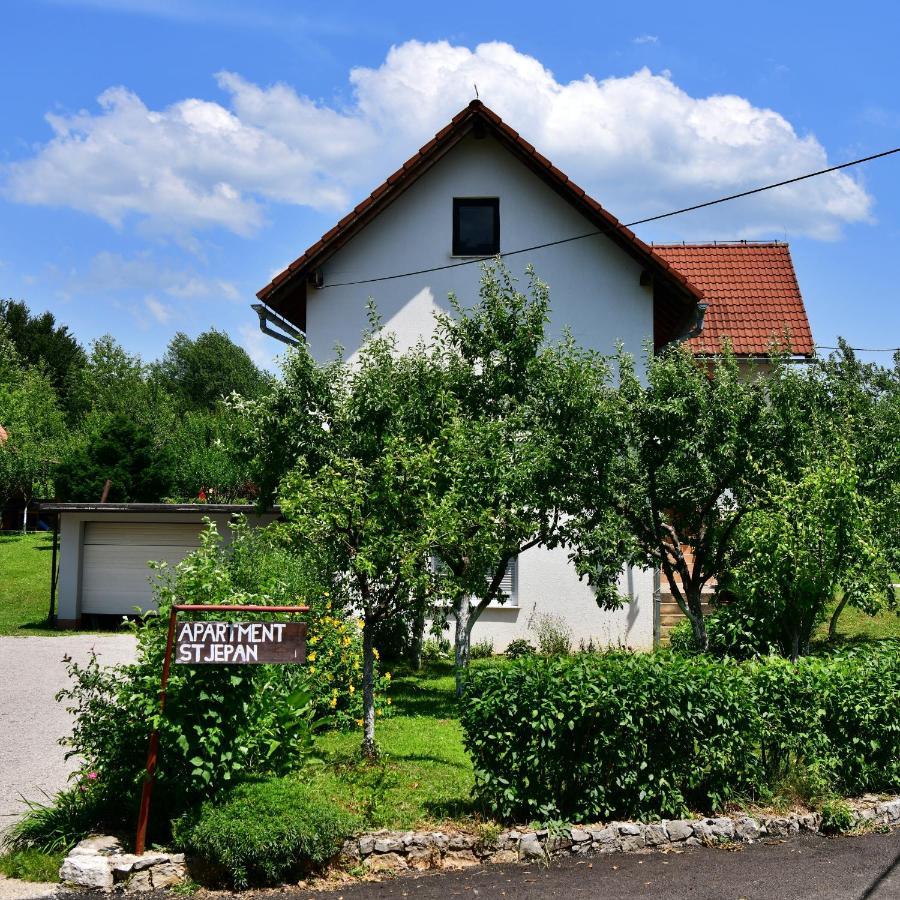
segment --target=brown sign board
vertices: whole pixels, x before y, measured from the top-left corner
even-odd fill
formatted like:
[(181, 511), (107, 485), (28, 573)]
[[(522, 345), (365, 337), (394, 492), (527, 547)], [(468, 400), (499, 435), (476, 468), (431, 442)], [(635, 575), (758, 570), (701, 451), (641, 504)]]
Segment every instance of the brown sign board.
[(175, 663), (188, 665), (209, 664), (224, 664), (303, 663), (306, 657), (306, 638), (307, 624), (303, 622), (231, 622), (185, 621), (177, 623)]

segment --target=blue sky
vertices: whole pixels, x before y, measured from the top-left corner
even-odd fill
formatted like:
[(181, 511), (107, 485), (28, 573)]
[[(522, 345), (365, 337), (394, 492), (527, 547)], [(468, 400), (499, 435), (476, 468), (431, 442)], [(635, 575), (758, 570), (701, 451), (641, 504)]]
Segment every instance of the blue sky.
[[(225, 329), (264, 363), (276, 348), (259, 337), (250, 305), (258, 288), (328, 228), (470, 99), (477, 80), (482, 99), (625, 222), (900, 145), (900, 102), (896, 93), (895, 42), (900, 17), (891, 3), (856, 3), (852, 15), (831, 16), (822, 5), (757, 2), (749, 6), (710, 4), (352, 3), (308, 4), (270, 0), (5, 0), (0, 133), (0, 295), (25, 299), (34, 310), (50, 309), (86, 343), (107, 331), (150, 360), (159, 355), (176, 329), (196, 333), (212, 325)], [(859, 347), (900, 347), (900, 308), (892, 263), (900, 234), (900, 155), (818, 182), (639, 228), (645, 240), (764, 238), (789, 240), (816, 341), (831, 345), (840, 334)]]

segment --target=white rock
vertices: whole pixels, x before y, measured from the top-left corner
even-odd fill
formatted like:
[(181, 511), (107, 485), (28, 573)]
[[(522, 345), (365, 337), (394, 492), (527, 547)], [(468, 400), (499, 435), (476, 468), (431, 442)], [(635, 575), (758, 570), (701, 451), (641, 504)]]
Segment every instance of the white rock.
[(106, 890), (113, 888), (114, 876), (106, 858), (96, 854), (84, 853), (74, 855), (70, 855), (64, 860), (60, 870), (60, 878), (62, 882), (82, 887)]
[(675, 842), (686, 840), (693, 835), (693, 829), (688, 821), (681, 820), (669, 821), (663, 823), (670, 839)]

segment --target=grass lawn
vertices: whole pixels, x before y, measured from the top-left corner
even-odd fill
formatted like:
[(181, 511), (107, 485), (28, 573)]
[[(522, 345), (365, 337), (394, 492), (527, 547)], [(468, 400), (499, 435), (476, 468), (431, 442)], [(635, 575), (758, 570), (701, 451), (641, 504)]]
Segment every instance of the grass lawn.
[(8, 878), (14, 878), (26, 881), (53, 883), (59, 880), (59, 869), (63, 860), (63, 853), (46, 853), (35, 850), (20, 850), (10, 852), (0, 857), (0, 872)]
[(319, 745), (328, 756), (329, 766), (315, 768), (301, 776), (320, 792), (361, 816), (368, 827), (402, 829), (477, 818), (471, 795), (474, 782), (471, 762), (463, 749), (461, 728), (457, 718), (452, 665), (430, 664), (424, 672), (414, 675), (395, 675), (390, 694), (396, 715), (376, 722), (376, 736), (381, 752), (378, 762), (365, 762), (359, 756), (361, 732), (333, 732), (322, 735)]
[[(884, 611), (876, 616), (870, 616), (848, 605), (843, 611), (838, 621), (837, 638), (841, 643), (863, 640), (876, 640), (888, 638), (900, 638), (900, 611)], [(823, 642), (828, 636), (828, 623), (833, 607), (830, 607), (825, 622), (816, 630), (815, 639)]]
[(52, 534), (48, 532), (33, 532), (25, 534), (17, 532), (0, 532), (0, 635), (52, 635), (57, 633), (47, 622), (52, 551)]

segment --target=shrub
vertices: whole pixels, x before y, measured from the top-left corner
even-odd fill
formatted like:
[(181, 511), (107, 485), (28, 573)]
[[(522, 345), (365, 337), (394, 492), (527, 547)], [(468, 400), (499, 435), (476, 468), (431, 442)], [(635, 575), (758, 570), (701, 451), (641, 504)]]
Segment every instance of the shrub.
[(14, 851), (32, 851), (45, 854), (57, 854), (67, 852), (86, 834), (97, 828), (104, 817), (106, 802), (104, 792), (85, 782), (57, 793), (48, 803), (27, 800), (27, 812), (9, 828), (2, 842)]
[(359, 825), (354, 817), (295, 778), (283, 778), (238, 785), (215, 801), (206, 802), (174, 823), (174, 840), (180, 850), (199, 857), (221, 875), (235, 888), (242, 889), (251, 884), (275, 884), (290, 877), (294, 879), (310, 869), (329, 861), (340, 849), (343, 842)]
[(526, 639), (522, 638), (518, 638), (509, 643), (504, 653), (508, 659), (513, 660), (528, 656), (533, 656), (536, 652), (535, 647)]
[[(737, 790), (754, 786), (753, 751), (759, 736), (753, 716), (753, 689), (737, 667), (708, 660), (687, 660), (665, 654), (612, 654), (558, 659), (524, 659), (502, 666), (472, 673), (462, 715), (466, 744), (475, 764), (476, 791), (489, 812), (506, 820), (587, 819), (655, 815), (682, 816), (690, 809), (720, 805)], [(703, 762), (697, 764), (694, 749), (703, 746)]]
[(474, 660), (490, 658), (494, 655), (494, 648), (493, 641), (488, 639), (473, 643), (470, 647), (469, 655), (470, 660)]
[(900, 721), (896, 713), (896, 697), (900, 695), (900, 641), (872, 649), (858, 649), (794, 664), (776, 656), (742, 663), (703, 656), (689, 658), (666, 652), (645, 655), (620, 653), (559, 659), (526, 658), (471, 673), (461, 715), (466, 744), (475, 764), (476, 792), (487, 811), (499, 818), (515, 821), (685, 815), (691, 810), (713, 811), (735, 796), (764, 798), (785, 781), (802, 782), (811, 797), (900, 789)]
[[(707, 653), (715, 656), (745, 659), (768, 655), (773, 652), (779, 652), (777, 629), (771, 617), (743, 602), (729, 602), (721, 605), (706, 616), (705, 621), (708, 640)], [(670, 633), (669, 645), (671, 649), (684, 654), (693, 655), (700, 653), (690, 622), (684, 619)]]
[[(168, 817), (232, 784), (236, 780), (259, 774), (286, 774), (313, 754), (313, 734), (324, 723), (345, 721), (358, 714), (361, 673), (360, 629), (327, 597), (312, 600), (307, 666), (172, 666), (165, 716), (159, 719), (161, 749), (152, 828), (162, 830)], [(105, 670), (93, 661), (86, 666), (71, 665), (72, 686), (60, 694), (76, 718), (69, 746), (97, 776), (97, 791), (108, 800), (103, 823), (110, 827), (132, 816), (144, 767), (150, 726), (158, 718), (158, 695), (170, 605), (175, 602), (232, 603), (294, 603), (307, 599), (304, 588), (312, 584), (300, 561), (237, 522), (232, 546), (223, 550), (213, 525), (202, 535), (200, 548), (168, 572), (157, 592), (160, 614), (146, 616), (138, 628), (138, 663)], [(236, 615), (217, 613), (215, 618), (230, 619)]]
[(561, 617), (547, 614), (542, 614), (537, 617), (534, 628), (540, 653), (549, 656), (565, 656), (571, 652), (572, 634), (571, 629)]
[(855, 825), (855, 818), (853, 809), (845, 800), (833, 799), (823, 803), (821, 810), (821, 831), (826, 834), (840, 834), (848, 831)]
[(451, 645), (449, 639), (443, 638), (429, 638), (423, 642), (421, 654), (423, 661), (446, 661), (450, 659), (451, 655)]

